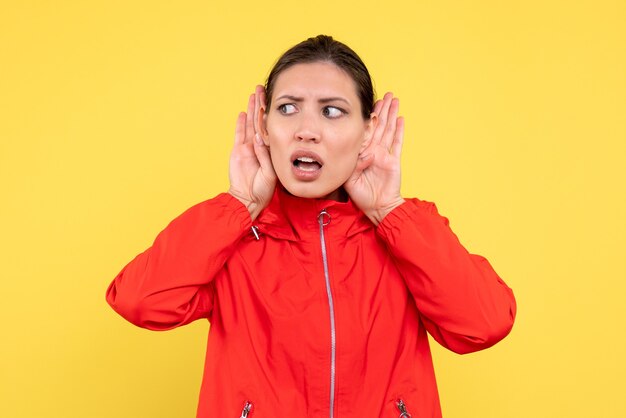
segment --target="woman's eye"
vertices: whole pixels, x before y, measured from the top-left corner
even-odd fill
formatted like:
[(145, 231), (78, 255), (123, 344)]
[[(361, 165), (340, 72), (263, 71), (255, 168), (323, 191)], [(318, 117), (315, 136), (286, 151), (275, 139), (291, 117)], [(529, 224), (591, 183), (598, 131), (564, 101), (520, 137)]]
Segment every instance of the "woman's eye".
[(278, 110), (283, 114), (290, 114), (295, 113), (296, 109), (296, 107), (292, 104), (283, 104), (279, 106), (278, 105)]
[(341, 116), (345, 113), (342, 109), (332, 106), (327, 106), (323, 108), (323, 112), (322, 112), (324, 116), (332, 119), (333, 118), (337, 118)]

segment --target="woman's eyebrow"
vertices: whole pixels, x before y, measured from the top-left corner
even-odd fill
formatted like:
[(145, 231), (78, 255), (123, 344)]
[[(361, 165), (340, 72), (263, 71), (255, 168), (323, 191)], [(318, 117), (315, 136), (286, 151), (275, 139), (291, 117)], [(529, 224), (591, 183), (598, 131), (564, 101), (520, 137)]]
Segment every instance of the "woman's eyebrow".
[[(340, 101), (344, 102), (348, 105), (350, 105), (350, 103), (345, 99), (341, 97), (328, 97), (326, 98), (317, 99), (319, 103), (323, 104), (335, 101)], [(283, 95), (279, 97), (275, 100), (287, 99), (296, 102), (300, 102), (304, 101), (304, 98), (290, 95)]]
[(336, 101), (341, 101), (347, 103), (345, 104), (350, 105), (350, 103), (345, 99), (341, 97), (331, 97), (327, 98), (322, 98), (317, 101), (322, 104)]
[(275, 100), (277, 101), (283, 99), (287, 99), (291, 101), (297, 102), (301, 102), (305, 100), (301, 97), (298, 97), (290, 95), (282, 95)]

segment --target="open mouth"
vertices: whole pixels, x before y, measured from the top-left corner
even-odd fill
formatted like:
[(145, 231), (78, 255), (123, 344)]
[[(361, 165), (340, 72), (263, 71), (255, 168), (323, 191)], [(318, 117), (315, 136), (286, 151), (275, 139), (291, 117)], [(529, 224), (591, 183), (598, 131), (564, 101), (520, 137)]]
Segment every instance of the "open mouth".
[(291, 156), (292, 171), (296, 178), (303, 181), (313, 181), (320, 177), (324, 163), (320, 156), (314, 152), (305, 149), (296, 150)]
[(293, 165), (297, 168), (304, 171), (311, 172), (318, 170), (322, 167), (322, 164), (313, 158), (309, 157), (303, 157), (305, 156), (296, 158), (293, 162)]

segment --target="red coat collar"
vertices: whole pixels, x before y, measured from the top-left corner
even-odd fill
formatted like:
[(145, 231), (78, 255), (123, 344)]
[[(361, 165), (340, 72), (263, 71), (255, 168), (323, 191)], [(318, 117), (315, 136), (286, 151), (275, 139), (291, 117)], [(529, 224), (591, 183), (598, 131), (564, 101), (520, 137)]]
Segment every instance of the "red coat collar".
[(266, 234), (276, 238), (298, 241), (313, 238), (319, 239), (319, 224), (318, 217), (321, 211), (325, 210), (330, 216), (330, 223), (324, 228), (325, 235), (330, 238), (339, 237), (347, 237), (374, 226), (365, 215), (350, 199), (346, 202), (341, 202), (319, 198), (319, 199), (300, 198), (289, 194), (279, 182), (271, 201), (258, 217), (253, 224), (258, 227), (261, 234)]

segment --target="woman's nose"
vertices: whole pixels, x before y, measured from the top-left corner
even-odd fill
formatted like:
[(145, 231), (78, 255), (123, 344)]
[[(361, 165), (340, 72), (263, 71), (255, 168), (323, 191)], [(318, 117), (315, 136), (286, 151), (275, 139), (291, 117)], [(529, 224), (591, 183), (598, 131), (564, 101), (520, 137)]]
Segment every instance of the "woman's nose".
[(302, 115), (300, 119), (299, 123), (296, 129), (295, 136), (297, 140), (302, 141), (308, 141), (319, 142), (320, 138), (320, 132), (314, 117), (309, 115)]

